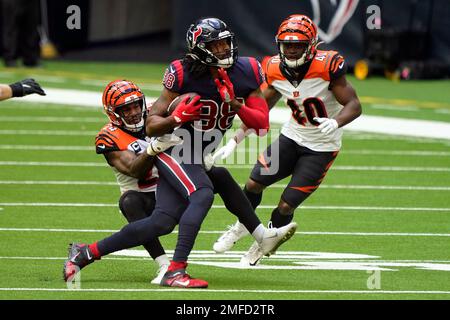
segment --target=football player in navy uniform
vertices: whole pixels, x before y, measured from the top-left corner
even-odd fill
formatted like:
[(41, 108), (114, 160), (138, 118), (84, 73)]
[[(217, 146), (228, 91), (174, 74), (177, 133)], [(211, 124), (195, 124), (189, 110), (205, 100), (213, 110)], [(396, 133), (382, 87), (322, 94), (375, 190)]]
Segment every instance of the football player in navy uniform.
[[(224, 132), (232, 126), (232, 121), (236, 113), (245, 124), (261, 133), (268, 132), (268, 108), (259, 88), (263, 80), (263, 76), (259, 63), (253, 58), (237, 57), (237, 49), (233, 34), (224, 22), (216, 18), (198, 19), (187, 31), (188, 52), (183, 60), (176, 60), (168, 67), (163, 80), (164, 88), (160, 96), (154, 103), (146, 120), (146, 131), (148, 136), (157, 137), (173, 132), (183, 138), (184, 142), (181, 146), (170, 148), (158, 154), (154, 160), (159, 172), (155, 210), (150, 217), (131, 223), (112, 236), (93, 244), (72, 250), (65, 265), (64, 276), (66, 280), (75, 274), (76, 267), (81, 268), (99, 258), (115, 251), (136, 246), (170, 232), (179, 224), (178, 240), (172, 261), (160, 285), (187, 288), (204, 288), (209, 285), (205, 280), (192, 278), (186, 272), (187, 260), (203, 220), (213, 203), (214, 192), (218, 192), (223, 199), (226, 207), (243, 223), (267, 255), (274, 253), (278, 247), (295, 233), (296, 223), (291, 223), (281, 228), (265, 228), (255, 213), (250, 203), (226, 169), (213, 167), (207, 174), (203, 161), (205, 155), (213, 151), (221, 141)], [(167, 111), (171, 104), (178, 96), (195, 91), (198, 95), (192, 98), (188, 96), (180, 101), (170, 115)]]

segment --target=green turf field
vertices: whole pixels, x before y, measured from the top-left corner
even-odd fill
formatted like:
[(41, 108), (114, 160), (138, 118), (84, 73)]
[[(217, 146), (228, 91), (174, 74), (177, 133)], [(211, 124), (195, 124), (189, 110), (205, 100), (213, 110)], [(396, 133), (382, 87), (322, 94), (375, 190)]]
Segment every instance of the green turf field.
[[(0, 299), (271, 299), (450, 299), (450, 140), (440, 140), (350, 132), (344, 133), (344, 146), (320, 188), (296, 211), (295, 220), (300, 225), (296, 235), (281, 247), (277, 255), (263, 261), (259, 269), (236, 269), (240, 255), (251, 245), (251, 238), (244, 238), (228, 255), (212, 255), (212, 245), (223, 230), (235, 220), (218, 198), (205, 221), (191, 257), (189, 272), (209, 281), (210, 287), (205, 290), (166, 289), (149, 284), (156, 271), (156, 265), (140, 250), (106, 257), (83, 270), (81, 276), (81, 290), (68, 290), (62, 279), (62, 268), (68, 243), (74, 241), (91, 242), (103, 238), (126, 223), (115, 205), (120, 194), (112, 173), (101, 156), (96, 155), (93, 146), (95, 134), (107, 121), (100, 109), (53, 104), (25, 103), (19, 99), (1, 102), (0, 157)], [(450, 122), (450, 81), (408, 82), (395, 83), (382, 79), (371, 79), (361, 82), (349, 77), (360, 96), (365, 114)], [(45, 87), (101, 91), (106, 83), (114, 79), (124, 77), (143, 85), (148, 96), (157, 96), (164, 65), (48, 62), (43, 69), (0, 69), (0, 83), (10, 83), (31, 75)], [(258, 215), (267, 223), (272, 208), (277, 204), (286, 181), (281, 181), (266, 191)], [(248, 161), (242, 165), (228, 165), (229, 169), (240, 184), (246, 181), (253, 163)], [(170, 251), (175, 247), (176, 237), (175, 233), (162, 238), (163, 245)], [(238, 152), (251, 156), (241, 147)]]

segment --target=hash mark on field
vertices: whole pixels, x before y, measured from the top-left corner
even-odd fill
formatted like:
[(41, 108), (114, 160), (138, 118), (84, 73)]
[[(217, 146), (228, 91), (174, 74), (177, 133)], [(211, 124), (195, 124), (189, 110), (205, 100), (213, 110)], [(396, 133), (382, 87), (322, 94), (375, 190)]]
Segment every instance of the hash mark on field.
[[(439, 211), (446, 212), (450, 211), (450, 208), (434, 208), (412, 207), (380, 207), (358, 206), (303, 206), (299, 209), (314, 210), (365, 210), (388, 211)], [(33, 203), (0, 203), (0, 206), (32, 206), (65, 207), (117, 207), (117, 204), (97, 203)], [(260, 209), (272, 209), (278, 205), (274, 204), (272, 205), (261, 205), (257, 207)], [(225, 209), (225, 205), (213, 205), (211, 209)]]
[[(294, 234), (305, 235), (331, 235), (354, 236), (407, 236), (430, 237), (450, 237), (450, 234), (440, 233), (403, 233), (387, 232), (389, 233), (381, 232), (332, 232), (310, 231), (299, 231)], [(104, 229), (74, 229), (52, 228), (0, 228), (0, 231), (27, 232), (68, 232), (91, 233), (114, 233), (120, 230)], [(199, 233), (204, 234), (222, 234), (224, 230), (200, 230)], [(178, 231), (176, 230), (171, 233), (178, 233)]]

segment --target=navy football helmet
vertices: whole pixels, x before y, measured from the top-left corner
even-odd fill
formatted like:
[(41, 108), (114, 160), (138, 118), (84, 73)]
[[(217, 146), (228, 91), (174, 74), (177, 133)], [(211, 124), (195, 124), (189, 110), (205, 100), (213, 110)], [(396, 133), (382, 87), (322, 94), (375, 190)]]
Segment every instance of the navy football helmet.
[[(234, 35), (225, 23), (221, 19), (210, 17), (212, 18), (203, 18), (196, 21), (188, 29), (186, 37), (188, 49), (188, 55), (194, 59), (201, 62), (201, 63), (209, 66), (227, 68), (231, 67), (237, 59), (237, 44), (236, 46)], [(230, 50), (226, 57), (218, 57), (208, 49), (208, 43), (223, 39), (227, 39)]]

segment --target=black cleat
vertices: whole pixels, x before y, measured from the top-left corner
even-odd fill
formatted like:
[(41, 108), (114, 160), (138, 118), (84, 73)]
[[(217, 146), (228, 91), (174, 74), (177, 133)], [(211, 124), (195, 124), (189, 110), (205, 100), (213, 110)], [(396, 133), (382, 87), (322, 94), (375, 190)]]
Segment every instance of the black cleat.
[(68, 252), (68, 259), (64, 264), (63, 271), (63, 275), (64, 281), (71, 281), (74, 275), (79, 272), (82, 268), (91, 263), (95, 260), (94, 256), (88, 246), (89, 245), (83, 244), (73, 243), (69, 245)]

